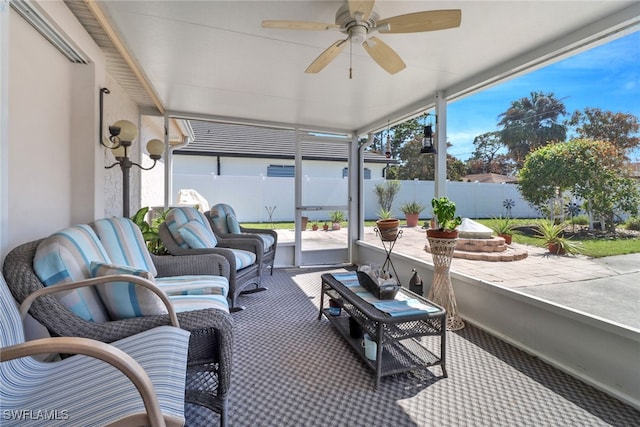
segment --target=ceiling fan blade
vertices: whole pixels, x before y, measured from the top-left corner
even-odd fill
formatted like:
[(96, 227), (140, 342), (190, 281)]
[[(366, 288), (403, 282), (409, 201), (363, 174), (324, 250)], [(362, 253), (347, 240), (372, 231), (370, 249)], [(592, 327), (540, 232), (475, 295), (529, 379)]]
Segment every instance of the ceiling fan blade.
[(337, 41), (318, 56), (308, 67), (305, 71), (305, 73), (318, 73), (330, 63), (336, 56), (340, 54), (345, 47), (347, 43), (348, 39), (343, 40), (339, 40)]
[(451, 10), (443, 10), (425, 11), (396, 16), (377, 21), (376, 25), (379, 29), (379, 33), (406, 33), (432, 31), (445, 29), (459, 27), (461, 22), (461, 10), (457, 9)]
[(363, 17), (362, 19), (366, 21), (369, 17), (372, 11), (374, 6), (375, 0), (349, 0), (348, 4), (351, 17), (355, 18), (356, 13), (362, 13)]
[(390, 74), (394, 74), (406, 68), (405, 64), (398, 54), (389, 46), (376, 37), (371, 37), (363, 43), (363, 47), (371, 57), (377, 63)]
[(340, 25), (319, 22), (301, 21), (275, 20), (263, 20), (262, 23), (262, 28), (273, 29), (300, 30), (322, 30), (339, 29)]

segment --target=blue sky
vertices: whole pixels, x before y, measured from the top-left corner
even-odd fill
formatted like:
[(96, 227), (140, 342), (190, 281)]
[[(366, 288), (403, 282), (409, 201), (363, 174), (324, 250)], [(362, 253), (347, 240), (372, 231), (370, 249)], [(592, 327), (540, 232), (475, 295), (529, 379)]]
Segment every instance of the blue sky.
[[(512, 101), (529, 96), (532, 91), (553, 92), (556, 98), (564, 102), (568, 114), (589, 107), (632, 114), (640, 118), (640, 30), (608, 43), (563, 60), (458, 101), (449, 104), (447, 115), (448, 138), (452, 145), (448, 152), (462, 161), (468, 159), (474, 150), (473, 139), (480, 134), (497, 130), (498, 116), (509, 108)], [(640, 149), (631, 155), (632, 160), (640, 161)]]

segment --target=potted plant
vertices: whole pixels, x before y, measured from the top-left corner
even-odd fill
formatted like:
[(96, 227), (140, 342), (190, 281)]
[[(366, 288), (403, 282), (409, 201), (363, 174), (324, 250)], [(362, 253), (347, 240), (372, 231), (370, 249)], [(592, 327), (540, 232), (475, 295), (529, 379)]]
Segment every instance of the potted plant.
[(535, 229), (537, 236), (543, 240), (543, 242), (547, 247), (550, 253), (555, 254), (574, 254), (579, 253), (580, 246), (578, 242), (575, 242), (564, 236), (565, 223), (560, 223), (556, 224), (548, 220), (537, 223)]
[(427, 237), (444, 238), (456, 239), (458, 235), (457, 227), (463, 222), (460, 216), (456, 216), (456, 204), (445, 196), (438, 198), (433, 198), (431, 203), (433, 212), (436, 222), (436, 228), (429, 228), (427, 231)]
[(508, 217), (499, 217), (497, 218), (493, 218), (491, 228), (497, 235), (504, 238), (507, 245), (509, 245), (512, 243), (513, 227), (512, 219)]
[(312, 231), (317, 231), (319, 227), (317, 221), (314, 221), (312, 224)]
[(156, 217), (149, 222), (145, 219), (150, 210), (150, 207), (143, 207), (137, 211), (131, 219), (140, 229), (148, 249), (153, 255), (168, 255), (169, 253), (159, 236), (159, 226), (164, 221), (169, 209), (161, 211)]
[(407, 227), (413, 227), (417, 226), (419, 220), (419, 216), (422, 211), (427, 207), (420, 202), (412, 201), (414, 202), (409, 202), (402, 205), (400, 209), (405, 215), (406, 220), (407, 224)]
[(329, 226), (327, 222), (325, 221), (323, 224), (323, 229), (324, 231), (328, 231)]
[(378, 212), (379, 219), (376, 222), (376, 226), (382, 240), (385, 241), (395, 241), (397, 237), (399, 226), (399, 219), (393, 217), (390, 211), (382, 208)]
[(332, 229), (335, 230), (340, 230), (341, 228), (341, 223), (345, 220), (345, 216), (343, 211), (337, 210), (336, 211), (332, 211), (330, 214), (330, 219), (332, 223)]

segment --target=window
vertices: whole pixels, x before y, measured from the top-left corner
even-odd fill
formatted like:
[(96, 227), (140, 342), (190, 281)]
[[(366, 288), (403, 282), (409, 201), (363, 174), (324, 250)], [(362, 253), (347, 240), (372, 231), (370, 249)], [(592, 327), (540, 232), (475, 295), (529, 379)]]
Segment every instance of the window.
[[(368, 168), (364, 168), (364, 179), (371, 179), (371, 170)], [(342, 176), (343, 178), (347, 177), (348, 173), (348, 168), (344, 167), (342, 171)]]
[(295, 171), (295, 167), (291, 165), (269, 165), (267, 169), (267, 177), (294, 177)]

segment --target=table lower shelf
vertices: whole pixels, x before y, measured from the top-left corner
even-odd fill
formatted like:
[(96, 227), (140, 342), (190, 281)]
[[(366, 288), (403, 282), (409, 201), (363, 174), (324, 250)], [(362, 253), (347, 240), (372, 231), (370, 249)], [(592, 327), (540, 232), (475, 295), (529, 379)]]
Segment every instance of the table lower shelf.
[[(427, 349), (416, 338), (410, 338), (402, 340), (386, 343), (383, 347), (381, 368), (379, 373), (377, 373), (377, 377), (387, 376), (409, 371), (422, 370), (426, 370), (428, 367), (441, 364), (441, 358)], [(349, 317), (343, 309), (341, 315), (337, 316), (331, 315), (328, 309), (323, 309), (323, 314), (372, 370), (375, 372), (377, 367), (376, 361), (366, 358), (362, 343), (362, 339), (357, 339), (350, 336), (349, 327)], [(446, 376), (446, 371), (443, 370), (443, 375)]]

